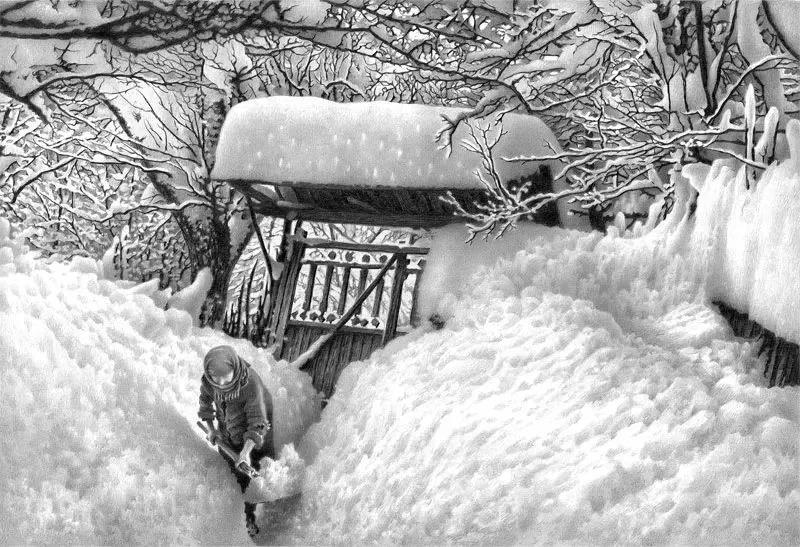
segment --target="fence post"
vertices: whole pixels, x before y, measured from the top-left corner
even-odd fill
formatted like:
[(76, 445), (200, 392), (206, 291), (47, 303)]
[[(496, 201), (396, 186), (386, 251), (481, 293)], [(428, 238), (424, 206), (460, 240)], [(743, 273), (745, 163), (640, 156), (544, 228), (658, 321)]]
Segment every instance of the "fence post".
[(295, 234), (301, 241), (292, 238), (286, 263), (281, 273), (274, 299), (271, 304), (272, 309), (270, 319), (270, 340), (276, 343), (275, 356), (279, 360), (283, 344), (283, 340), (293, 301), (296, 284), (302, 265), (301, 261), (305, 251), (305, 244), (302, 240), (307, 235), (303, 229)]
[(398, 318), (402, 300), (403, 288), (404, 283), (407, 276), (407, 268), (408, 262), (407, 255), (401, 252), (397, 256), (397, 263), (393, 280), (386, 324), (382, 341), (382, 346), (395, 337), (398, 323)]

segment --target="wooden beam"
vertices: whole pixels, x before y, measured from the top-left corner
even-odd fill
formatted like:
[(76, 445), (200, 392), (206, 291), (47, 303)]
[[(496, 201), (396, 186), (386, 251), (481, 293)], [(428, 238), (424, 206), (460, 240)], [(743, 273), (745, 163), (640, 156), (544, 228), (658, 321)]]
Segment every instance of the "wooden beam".
[(406, 269), (408, 260), (405, 254), (397, 254), (397, 266), (395, 270), (390, 299), (386, 324), (382, 341), (382, 345), (393, 339), (396, 335), (399, 312), (402, 301), (403, 288), (407, 275)]
[(374, 252), (399, 254), (414, 254), (425, 255), (429, 253), (429, 249), (424, 247), (385, 245), (380, 245), (339, 241), (332, 241), (323, 239), (311, 238), (304, 238), (303, 241), (307, 248), (326, 249), (330, 248), (366, 252)]

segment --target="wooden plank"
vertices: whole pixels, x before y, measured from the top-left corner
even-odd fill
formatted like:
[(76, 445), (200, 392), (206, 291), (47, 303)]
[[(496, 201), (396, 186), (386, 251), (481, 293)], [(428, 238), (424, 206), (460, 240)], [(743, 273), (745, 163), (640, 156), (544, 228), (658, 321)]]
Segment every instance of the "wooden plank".
[(350, 332), (345, 332), (343, 335), (342, 348), (340, 353), (340, 357), (336, 365), (336, 369), (332, 375), (332, 380), (331, 393), (337, 376), (338, 375), (338, 371), (349, 363), (354, 360), (352, 353), (355, 334)]
[(307, 330), (303, 328), (293, 327), (295, 328), (287, 328), (287, 332), (292, 331), (292, 339), (287, 341), (291, 348), (289, 352), (290, 358), (292, 360), (296, 358), (303, 343), (303, 337), (307, 335)]
[(383, 296), (385, 280), (383, 277), (379, 282), (374, 292), (374, 295), (372, 311), (372, 316), (375, 318), (379, 317), (380, 313), (381, 303)]
[(317, 267), (317, 265), (312, 263), (309, 266), (306, 289), (302, 308), (303, 312), (307, 312), (310, 308), (311, 302), (313, 296)]
[(411, 326), (416, 327), (421, 324), (421, 320), (418, 309), (419, 301), (419, 290), (424, 272), (424, 267), (426, 262), (424, 259), (419, 262), (419, 270), (416, 271), (414, 285), (412, 293), (412, 301), (410, 313), (410, 320)]
[(365, 335), (360, 333), (358, 334), (354, 334), (354, 338), (352, 352), (352, 361), (359, 361), (363, 359), (363, 355)]
[(326, 270), (323, 288), (323, 292), (321, 296), (320, 309), (321, 314), (323, 314), (327, 311), (328, 307), (328, 302), (334, 267), (330, 265), (328, 265)]
[(371, 343), (372, 341), (371, 347), (367, 356), (371, 356), (372, 353), (383, 346), (383, 341), (382, 336), (372, 335), (371, 338)]
[(333, 386), (333, 376), (340, 360), (344, 358), (342, 352), (344, 344), (344, 338), (349, 335), (341, 333), (337, 333), (329, 345), (330, 350), (324, 362), (323, 379), (321, 386), (323, 392), (327, 398), (332, 394)]
[(293, 325), (287, 326), (287, 331), (290, 330), (295, 333), (294, 337), (291, 341), (291, 345), (290, 360), (294, 360), (301, 351), (308, 335), (308, 328), (303, 326)]
[[(363, 295), (365, 292), (368, 274), (368, 270), (360, 269), (359, 272), (359, 276), (358, 291), (359, 295)], [(355, 307), (354, 316), (360, 316), (362, 311), (362, 307), (360, 303)]]
[(297, 332), (297, 328), (288, 328), (285, 335), (287, 339), (287, 343), (282, 346), (281, 351), (279, 357), (281, 359), (292, 360), (292, 349), (294, 345), (293, 342), (296, 338)]
[[(292, 303), (298, 275), (300, 270), (302, 256), (305, 251), (305, 244), (301, 241), (295, 241), (287, 238), (287, 245), (288, 249), (284, 268), (277, 285), (275, 296), (270, 314), (269, 330), (272, 334), (271, 339), (278, 344), (278, 349), (280, 349), (287, 321), (291, 312)], [(304, 236), (305, 232), (301, 230), (298, 236)]]
[(348, 267), (356, 267), (362, 269), (381, 269), (384, 264), (379, 262), (375, 263), (358, 263), (341, 261), (337, 261), (321, 259), (304, 259), (302, 264), (315, 264), (318, 266), (330, 266), (343, 268)]
[(336, 363), (336, 367), (329, 373), (329, 379), (326, 388), (331, 394), (334, 390), (335, 384), (339, 371), (353, 361), (361, 360), (361, 351), (363, 335), (359, 333), (349, 333), (349, 337), (344, 348), (341, 359)]
[(339, 241), (332, 241), (312, 238), (302, 237), (295, 240), (302, 240), (308, 249), (337, 249), (350, 250), (364, 252), (386, 253), (423, 254), (428, 254), (430, 249), (423, 247), (405, 246), (364, 244)]
[[(289, 325), (308, 327), (314, 327), (319, 328), (321, 332), (326, 333), (335, 330), (335, 323), (321, 323), (313, 321), (306, 321), (295, 319), (290, 319)], [(383, 330), (382, 328), (361, 327), (349, 325), (345, 325), (340, 328), (341, 331), (358, 333), (373, 334), (377, 333), (382, 334)]]
[(304, 326), (302, 327), (295, 327), (297, 333), (296, 341), (293, 348), (292, 355), (292, 360), (296, 359), (311, 343), (314, 338), (314, 329)]
[(344, 268), (339, 299), (337, 308), (337, 312), (340, 316), (344, 314), (346, 307), (346, 303), (349, 289), (350, 275), (352, 267), (349, 265)]
[(312, 378), (312, 384), (315, 389), (319, 390), (320, 382), (323, 376), (322, 376), (318, 360), (319, 354), (308, 361), (304, 367), (304, 369), (311, 374)]
[(396, 334), (399, 313), (402, 302), (403, 286), (407, 276), (406, 267), (409, 261), (404, 253), (397, 255), (397, 268), (395, 269), (392, 288), (382, 342), (383, 345), (394, 338)]
[(283, 337), (288, 319), (293, 305), (294, 296), (300, 271), (301, 263), (300, 261), (305, 251), (305, 245), (301, 242), (293, 242), (291, 254), (289, 258), (289, 266), (285, 283), (285, 287), (281, 299), (276, 326), (274, 331), (276, 340), (279, 345), (283, 343)]
[(323, 391), (326, 397), (330, 397), (333, 392), (333, 385), (332, 372), (336, 370), (336, 361), (338, 357), (339, 347), (341, 344), (341, 335), (338, 340), (334, 339), (334, 344), (328, 344), (323, 350), (323, 354), (320, 358), (325, 365), (324, 374), (324, 379), (322, 385)]
[(362, 335), (362, 340), (361, 355), (359, 359), (364, 360), (369, 358), (376, 346), (375, 343), (380, 344), (380, 337), (376, 341), (376, 336), (372, 335)]

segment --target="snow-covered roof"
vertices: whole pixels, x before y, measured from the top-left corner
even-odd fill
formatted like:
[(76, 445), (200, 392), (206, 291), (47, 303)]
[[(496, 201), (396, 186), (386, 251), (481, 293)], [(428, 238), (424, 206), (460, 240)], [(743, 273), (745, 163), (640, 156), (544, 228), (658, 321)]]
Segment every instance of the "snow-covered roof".
[[(275, 184), (296, 183), (342, 186), (469, 189), (482, 187), (474, 173), (481, 165), (481, 156), (460, 145), (469, 135), (469, 129), (462, 123), (454, 135), (452, 153), (440, 149), (434, 135), (444, 126), (443, 115), (451, 119), (462, 113), (463, 109), (385, 102), (337, 103), (314, 97), (268, 97), (243, 102), (232, 108), (223, 125), (212, 177), (218, 180), (255, 181)], [(558, 150), (557, 140), (547, 126), (536, 117), (509, 113), (503, 120), (504, 135), (493, 153), (503, 180), (513, 180), (535, 172), (539, 165), (504, 162), (500, 157), (552, 153), (551, 146)]]

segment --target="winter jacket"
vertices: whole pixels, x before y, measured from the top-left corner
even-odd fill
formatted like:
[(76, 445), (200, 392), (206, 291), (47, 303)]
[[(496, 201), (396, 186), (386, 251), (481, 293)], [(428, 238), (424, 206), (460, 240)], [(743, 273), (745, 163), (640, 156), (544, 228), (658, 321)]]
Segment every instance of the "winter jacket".
[(204, 421), (211, 421), (216, 417), (219, 429), (227, 443), (234, 449), (240, 449), (248, 438), (255, 443), (255, 449), (269, 448), (272, 453), (272, 416), (273, 410), (271, 397), (257, 373), (247, 365), (249, 369), (247, 382), (234, 397), (225, 397), (209, 383), (204, 374), (201, 380), (198, 417)]

